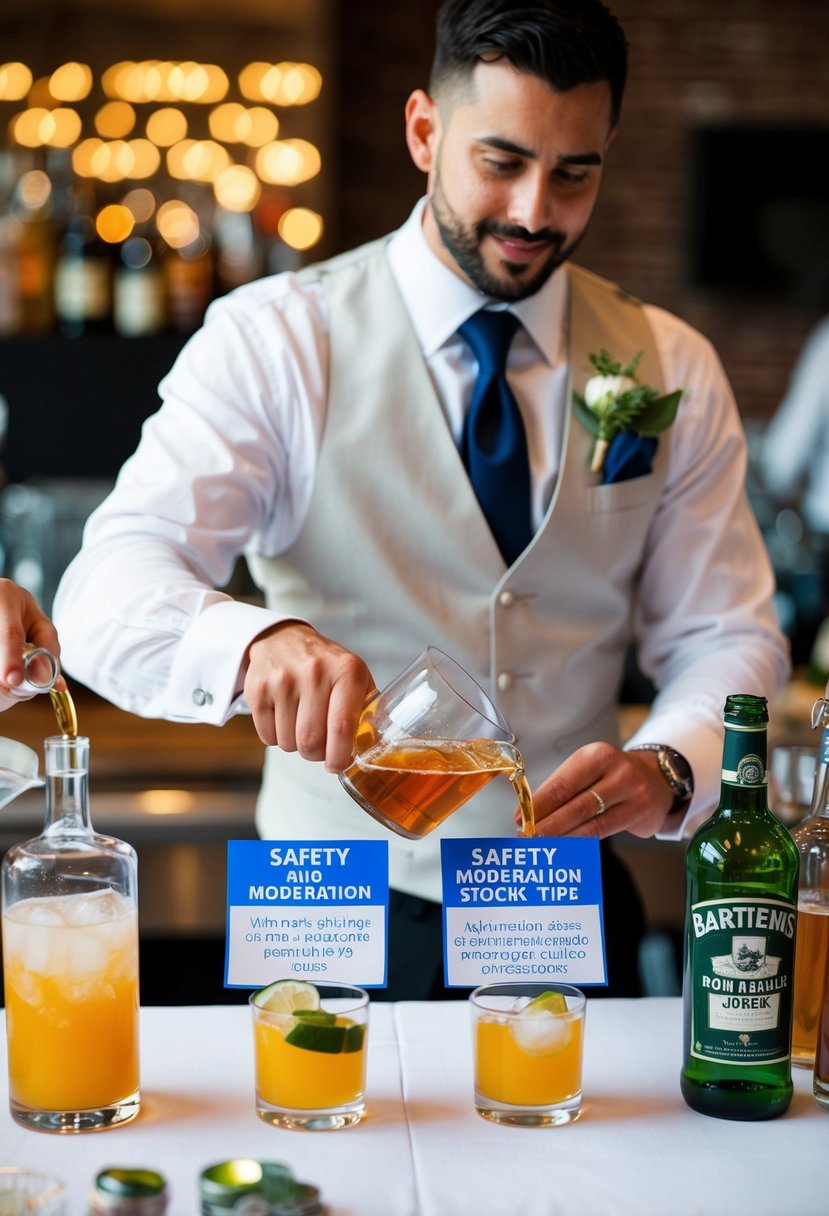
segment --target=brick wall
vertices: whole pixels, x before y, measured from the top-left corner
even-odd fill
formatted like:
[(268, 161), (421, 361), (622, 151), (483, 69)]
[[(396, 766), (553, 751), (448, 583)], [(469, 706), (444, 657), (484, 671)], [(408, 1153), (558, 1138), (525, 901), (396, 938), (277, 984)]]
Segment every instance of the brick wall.
[[(829, 122), (829, 2), (823, 0), (650, 0), (615, 0), (614, 7), (626, 30), (631, 47), (631, 72), (620, 134), (613, 147), (593, 223), (578, 256), (582, 262), (648, 300), (674, 310), (706, 333), (718, 348), (746, 418), (765, 418), (774, 411), (804, 336), (824, 307), (820, 299), (704, 290), (691, 284), (688, 261), (690, 204), (689, 147), (693, 129), (708, 122)], [(407, 6), (368, 0), (341, 0), (339, 7), (340, 76), (338, 189), (340, 208), (336, 240), (341, 249), (382, 233), (405, 217), (422, 184), (405, 151), (402, 112), (409, 90), (427, 81), (437, 0)], [(795, 180), (804, 166), (775, 159), (764, 168), (777, 181)]]

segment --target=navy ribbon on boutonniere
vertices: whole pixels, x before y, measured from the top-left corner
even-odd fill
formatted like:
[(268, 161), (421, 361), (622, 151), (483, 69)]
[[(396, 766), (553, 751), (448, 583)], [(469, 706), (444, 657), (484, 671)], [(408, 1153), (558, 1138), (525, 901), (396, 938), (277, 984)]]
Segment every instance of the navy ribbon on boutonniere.
[(597, 373), (586, 382), (583, 396), (573, 391), (573, 404), (575, 412), (586, 429), (596, 437), (591, 457), (590, 468), (593, 473), (601, 473), (601, 484), (610, 484), (647, 475), (651, 470), (658, 443), (657, 436), (673, 424), (684, 388), (662, 396), (653, 388), (638, 381), (635, 374), (642, 352), (638, 353), (624, 365), (613, 359), (604, 348), (597, 354), (590, 353), (589, 358)]

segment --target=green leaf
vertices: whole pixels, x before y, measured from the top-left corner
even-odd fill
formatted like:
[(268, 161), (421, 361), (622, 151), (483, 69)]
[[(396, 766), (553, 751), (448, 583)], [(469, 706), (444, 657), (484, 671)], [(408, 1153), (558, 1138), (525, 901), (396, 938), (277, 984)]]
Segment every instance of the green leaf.
[(605, 347), (597, 353), (590, 353), (588, 357), (598, 375), (623, 375), (633, 378), (643, 353), (639, 351), (624, 365), (619, 361), (613, 359)]
[(584, 400), (575, 390), (573, 393), (573, 402), (574, 410), (579, 420), (591, 434), (598, 435), (599, 431), (599, 421), (597, 417)]
[(644, 436), (653, 437), (668, 429), (674, 422), (679, 402), (685, 390), (677, 390), (662, 397), (657, 398), (643, 408), (636, 418), (634, 428), (637, 433)]

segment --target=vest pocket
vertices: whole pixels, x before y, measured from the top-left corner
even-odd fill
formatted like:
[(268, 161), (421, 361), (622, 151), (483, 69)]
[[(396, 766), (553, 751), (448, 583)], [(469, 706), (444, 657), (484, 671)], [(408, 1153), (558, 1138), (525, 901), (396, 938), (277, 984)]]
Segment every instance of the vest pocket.
[(606, 512), (631, 510), (655, 499), (659, 489), (655, 476), (651, 473), (639, 477), (607, 485), (592, 486), (587, 489), (587, 509), (590, 514)]

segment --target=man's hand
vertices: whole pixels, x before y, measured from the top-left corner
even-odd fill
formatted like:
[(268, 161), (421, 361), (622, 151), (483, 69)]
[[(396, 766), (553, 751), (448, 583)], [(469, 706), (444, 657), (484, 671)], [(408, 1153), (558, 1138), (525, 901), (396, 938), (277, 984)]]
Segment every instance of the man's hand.
[(291, 620), (280, 624), (259, 635), (249, 646), (244, 691), (258, 735), (265, 744), (290, 752), (297, 751), (305, 759), (325, 762), (326, 769), (338, 773), (351, 763), (357, 721), (366, 699), (375, 686), (368, 668), (362, 659), (322, 635), (305, 623)]
[(545, 780), (534, 794), (536, 828), (538, 836), (593, 836), (601, 839), (624, 830), (639, 837), (651, 837), (662, 828), (673, 803), (674, 795), (661, 772), (655, 753), (646, 751), (625, 752), (609, 744), (597, 742), (583, 746), (571, 755)]
[[(60, 651), (58, 636), (54, 626), (30, 593), (9, 579), (0, 579), (0, 690), (7, 695), (14, 695), (25, 678), (22, 652), (26, 643), (46, 649), (58, 658)], [(64, 686), (61, 678), (60, 687)]]

